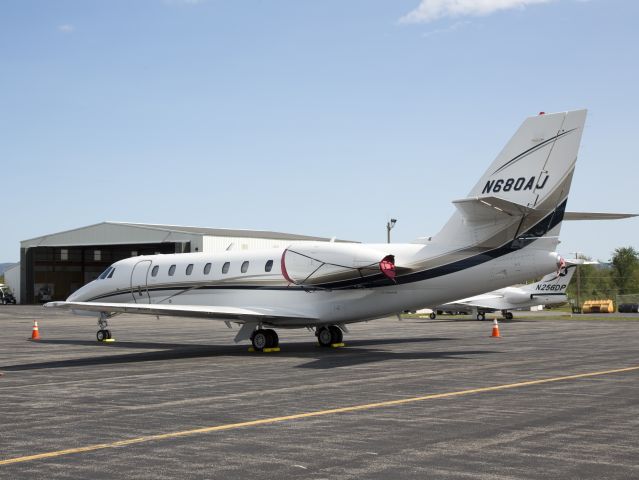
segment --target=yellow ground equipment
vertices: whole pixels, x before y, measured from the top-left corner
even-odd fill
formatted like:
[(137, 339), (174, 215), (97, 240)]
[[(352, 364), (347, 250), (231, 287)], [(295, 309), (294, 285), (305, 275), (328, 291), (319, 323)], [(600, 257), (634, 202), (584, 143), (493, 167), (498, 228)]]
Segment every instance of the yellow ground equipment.
[(582, 307), (582, 313), (614, 313), (614, 307), (613, 302), (610, 298), (605, 300), (589, 300), (585, 301)]

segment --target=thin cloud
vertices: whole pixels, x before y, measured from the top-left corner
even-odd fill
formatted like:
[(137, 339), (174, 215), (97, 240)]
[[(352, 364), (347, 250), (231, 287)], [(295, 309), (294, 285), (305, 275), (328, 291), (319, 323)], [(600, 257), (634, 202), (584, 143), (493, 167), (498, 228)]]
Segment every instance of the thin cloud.
[(470, 21), (459, 21), (454, 23), (448, 27), (434, 30), (426, 32), (421, 35), (424, 37), (428, 37), (436, 35), (449, 33), (454, 32), (461, 29), (465, 27), (471, 23)]
[(62, 24), (64, 25), (59, 25), (57, 28), (58, 31), (62, 33), (70, 33), (74, 31), (75, 29), (75, 27), (73, 25), (69, 24)]
[(418, 7), (400, 19), (400, 23), (427, 23), (445, 17), (480, 16), (488, 15), (498, 11), (520, 8), (524, 8), (529, 5), (549, 3), (557, 0), (422, 0)]

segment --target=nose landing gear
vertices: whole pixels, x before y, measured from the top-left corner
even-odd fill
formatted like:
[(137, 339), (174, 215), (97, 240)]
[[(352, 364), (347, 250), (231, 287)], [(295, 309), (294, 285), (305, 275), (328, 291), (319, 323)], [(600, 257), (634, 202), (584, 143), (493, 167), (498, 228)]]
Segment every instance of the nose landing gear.
[(108, 324), (107, 320), (108, 316), (106, 313), (101, 313), (98, 322), (99, 331), (96, 333), (96, 337), (99, 342), (112, 341), (112, 337), (111, 332), (108, 328)]

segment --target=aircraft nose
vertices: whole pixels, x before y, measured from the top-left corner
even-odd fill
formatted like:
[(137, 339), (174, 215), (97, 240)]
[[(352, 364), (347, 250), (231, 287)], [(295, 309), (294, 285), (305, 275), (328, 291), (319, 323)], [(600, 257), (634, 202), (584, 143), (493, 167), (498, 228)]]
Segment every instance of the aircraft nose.
[(90, 285), (85, 285), (71, 294), (67, 299), (66, 301), (69, 302), (81, 302), (86, 300), (87, 296), (87, 287)]

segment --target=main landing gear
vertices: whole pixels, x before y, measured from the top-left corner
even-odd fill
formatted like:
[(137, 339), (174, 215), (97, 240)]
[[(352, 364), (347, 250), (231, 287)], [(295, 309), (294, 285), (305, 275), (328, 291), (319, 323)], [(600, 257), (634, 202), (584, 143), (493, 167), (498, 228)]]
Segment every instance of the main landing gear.
[(502, 310), (502, 314), (505, 319), (507, 320), (511, 320), (513, 319), (513, 315), (512, 312), (506, 311), (507, 310)]
[(254, 331), (251, 336), (251, 340), (253, 347), (256, 351), (263, 351), (264, 349), (277, 348), (279, 345), (279, 338), (276, 332), (272, 329), (261, 329), (261, 328)]
[(329, 347), (335, 344), (341, 344), (343, 340), (343, 334), (342, 330), (338, 327), (334, 325), (319, 327), (316, 330), (316, 334), (318, 341), (319, 345), (323, 347)]
[(98, 322), (99, 329), (96, 335), (97, 340), (101, 342), (113, 339), (110, 331), (108, 328), (108, 323), (107, 321), (108, 315), (104, 313), (101, 313)]
[(484, 321), (485, 319), (485, 313), (477, 313), (476, 318), (479, 321)]

